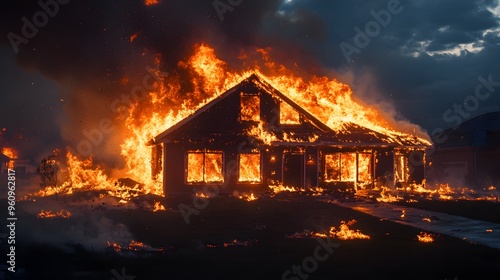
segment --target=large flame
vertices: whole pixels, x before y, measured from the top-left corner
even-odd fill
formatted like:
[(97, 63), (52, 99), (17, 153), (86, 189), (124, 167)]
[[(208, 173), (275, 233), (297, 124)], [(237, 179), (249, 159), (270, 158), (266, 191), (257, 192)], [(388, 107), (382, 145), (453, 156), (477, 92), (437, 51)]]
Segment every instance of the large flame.
[(7, 164), (7, 168), (12, 169), (14, 168), (14, 161), (12, 161), (13, 159), (17, 159), (18, 158), (18, 154), (16, 150), (14, 148), (8, 147), (4, 147), (3, 149), (2, 147), (1, 153), (6, 156), (10, 158), (11, 160)]

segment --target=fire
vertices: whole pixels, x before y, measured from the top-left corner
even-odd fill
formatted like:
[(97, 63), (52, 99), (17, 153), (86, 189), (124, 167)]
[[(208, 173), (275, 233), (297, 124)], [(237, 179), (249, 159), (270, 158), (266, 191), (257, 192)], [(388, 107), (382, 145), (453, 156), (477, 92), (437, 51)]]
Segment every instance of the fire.
[(53, 212), (49, 210), (50, 211), (41, 210), (41, 212), (37, 214), (37, 218), (67, 218), (71, 217), (71, 213), (69, 211), (65, 210), (61, 210), (57, 212)]
[(434, 242), (434, 236), (431, 234), (424, 232), (420, 232), (417, 236), (419, 242), (428, 243)]
[(393, 202), (397, 202), (404, 199), (402, 197), (398, 195), (394, 196), (390, 193), (391, 189), (387, 187), (382, 186), (381, 188), (380, 197), (376, 198), (377, 201), (380, 202), (388, 203)]
[(261, 165), (261, 158), (260, 153), (254, 153), (252, 154), (241, 154), (239, 158), (240, 163), (239, 166), (239, 182), (258, 183), (261, 181), (261, 171), (260, 167)]
[(233, 194), (233, 196), (243, 200), (250, 201), (254, 201), (258, 199), (258, 197), (253, 194), (255, 193), (251, 192), (250, 194), (246, 193), (239, 193), (238, 191), (234, 191)]
[(306, 230), (302, 232), (298, 232), (291, 235), (287, 235), (287, 238), (328, 238), (328, 237), (341, 239), (342, 240), (367, 239), (372, 238), (368, 235), (364, 234), (359, 230), (355, 230), (348, 228), (351, 226), (357, 222), (357, 221), (353, 219), (347, 222), (342, 221), (338, 229), (335, 227), (330, 227), (329, 232), (317, 232)]
[(162, 211), (166, 211), (165, 207), (159, 202), (161, 201), (155, 201), (154, 204), (153, 208), (153, 212)]
[(16, 150), (10, 147), (3, 147), (1, 151), (2, 154), (10, 158), (12, 160), (7, 163), (7, 168), (10, 169), (14, 169), (14, 161), (11, 161), (18, 158), (18, 154)]
[(338, 230), (334, 227), (331, 227), (329, 232), (330, 236), (335, 237), (336, 237), (342, 240), (361, 239), (370, 239), (370, 236), (362, 233), (361, 234), (360, 230), (355, 230), (349, 229), (349, 226), (351, 226), (357, 222), (356, 220), (351, 220), (348, 222), (342, 221)]
[(123, 246), (116, 242), (112, 241), (107, 241), (107, 247), (118, 253), (126, 251), (132, 251), (136, 252), (141, 251), (146, 251), (150, 252), (154, 251), (158, 252), (162, 252), (165, 250), (162, 248), (155, 248), (148, 245), (142, 242), (134, 240), (131, 240), (129, 244), (127, 246)]
[(291, 186), (275, 185), (270, 185), (269, 187), (274, 194), (276, 194), (282, 192), (299, 192), (300, 190), (299, 188)]
[(159, 0), (144, 0), (144, 4), (147, 6), (150, 6), (159, 4)]

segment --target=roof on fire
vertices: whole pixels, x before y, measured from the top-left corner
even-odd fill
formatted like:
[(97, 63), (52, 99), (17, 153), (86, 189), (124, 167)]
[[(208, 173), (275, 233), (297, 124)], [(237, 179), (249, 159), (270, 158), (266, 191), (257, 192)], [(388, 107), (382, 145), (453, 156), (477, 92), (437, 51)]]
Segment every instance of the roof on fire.
[[(343, 131), (335, 131), (314, 116), (292, 100), (255, 74), (252, 74), (238, 84), (200, 108), (192, 114), (180, 121), (155, 137), (151, 142), (156, 143), (165, 142), (171, 134), (187, 124), (194, 119), (211, 108), (222, 100), (233, 94), (239, 94), (238, 89), (245, 83), (250, 83), (272, 95), (277, 97), (288, 104), (294, 109), (301, 114), (313, 125), (319, 130), (323, 132), (320, 137), (314, 141), (314, 144), (331, 145), (340, 145), (344, 146), (348, 145), (379, 146), (396, 146), (400, 145), (407, 146), (427, 146), (416, 138), (409, 139), (395, 135), (385, 135), (354, 123), (345, 123)], [(307, 143), (303, 142), (299, 143), (303, 145)]]

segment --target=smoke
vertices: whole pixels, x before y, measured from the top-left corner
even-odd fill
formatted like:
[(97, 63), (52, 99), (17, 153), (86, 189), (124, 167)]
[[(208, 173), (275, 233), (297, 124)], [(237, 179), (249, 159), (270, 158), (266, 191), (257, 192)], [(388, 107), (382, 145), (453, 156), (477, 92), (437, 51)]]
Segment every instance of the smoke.
[[(115, 242), (121, 245), (128, 245), (134, 238), (128, 227), (124, 224), (106, 216), (103, 210), (116, 209), (136, 209), (134, 205), (123, 205), (118, 203), (118, 199), (108, 196), (100, 197), (95, 193), (79, 193), (73, 195), (71, 198), (62, 196), (38, 197), (35, 202), (31, 200), (18, 202), (22, 213), (22, 218), (25, 222), (19, 224), (19, 237), (25, 243), (51, 245), (66, 251), (70, 250), (75, 245), (80, 245), (87, 250), (91, 251), (102, 252), (108, 247), (108, 242)], [(55, 217), (57, 218), (37, 218), (37, 216), (42, 210), (46, 212), (49, 211), (53, 213), (61, 212), (66, 213), (70, 213), (71, 216), (67, 218)], [(35, 218), (38, 221), (28, 221)]]
[(409, 121), (403, 116), (402, 112), (397, 109), (393, 100), (391, 99), (392, 93), (382, 93), (377, 85), (377, 81), (374, 77), (371, 69), (364, 68), (355, 72), (352, 70), (334, 70), (334, 76), (338, 78), (338, 80), (350, 86), (353, 91), (353, 97), (357, 102), (375, 110), (379, 113), (389, 126), (399, 131), (420, 137), (424, 139), (430, 140), (428, 133), (421, 127)]

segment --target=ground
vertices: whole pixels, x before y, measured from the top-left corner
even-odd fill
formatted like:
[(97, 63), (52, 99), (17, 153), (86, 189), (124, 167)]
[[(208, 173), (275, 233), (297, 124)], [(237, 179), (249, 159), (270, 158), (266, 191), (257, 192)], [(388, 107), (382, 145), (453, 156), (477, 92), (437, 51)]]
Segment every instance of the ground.
[[(281, 193), (275, 196), (268, 195), (251, 202), (228, 196), (210, 197), (208, 205), (186, 223), (178, 209), (180, 203), (192, 204), (192, 195), (171, 195), (164, 198), (151, 195), (144, 196), (123, 204), (99, 191), (86, 191), (67, 196), (55, 196), (17, 201), (16, 258), (17, 278), (7, 272), (7, 279), (132, 279), (163, 279), (442, 279), (497, 279), (500, 274), (500, 250), (468, 242), (444, 235), (436, 235), (433, 243), (421, 243), (416, 238), (421, 230), (364, 214), (351, 209), (320, 201), (319, 197), (297, 193)], [(370, 240), (330, 240), (340, 245), (313, 269), (301, 276), (291, 274), (284, 278), (283, 274), (294, 265), (302, 265), (305, 258), (311, 260), (320, 243), (314, 238), (307, 237), (304, 232), (326, 232), (332, 226), (338, 227), (341, 221), (358, 221), (350, 227), (370, 236)], [(500, 214), (500, 204), (486, 201), (474, 201), (467, 212), (475, 217), (488, 216), (490, 211)], [(72, 213), (70, 218), (36, 218), (41, 209), (57, 211), (63, 209)], [(131, 239), (145, 243), (138, 251), (123, 249), (119, 252), (106, 245), (107, 241), (127, 247)], [(465, 203), (449, 201), (438, 206), (453, 212)], [(154, 201), (161, 201), (167, 211), (152, 212)], [(429, 203), (412, 203), (411, 207), (439, 207)], [(3, 239), (0, 248), (6, 253), (7, 246)], [(7, 199), (2, 199), (0, 203), (6, 207)], [(354, 199), (351, 197), (337, 197), (337, 199)], [(295, 234), (304, 238), (289, 238)]]

